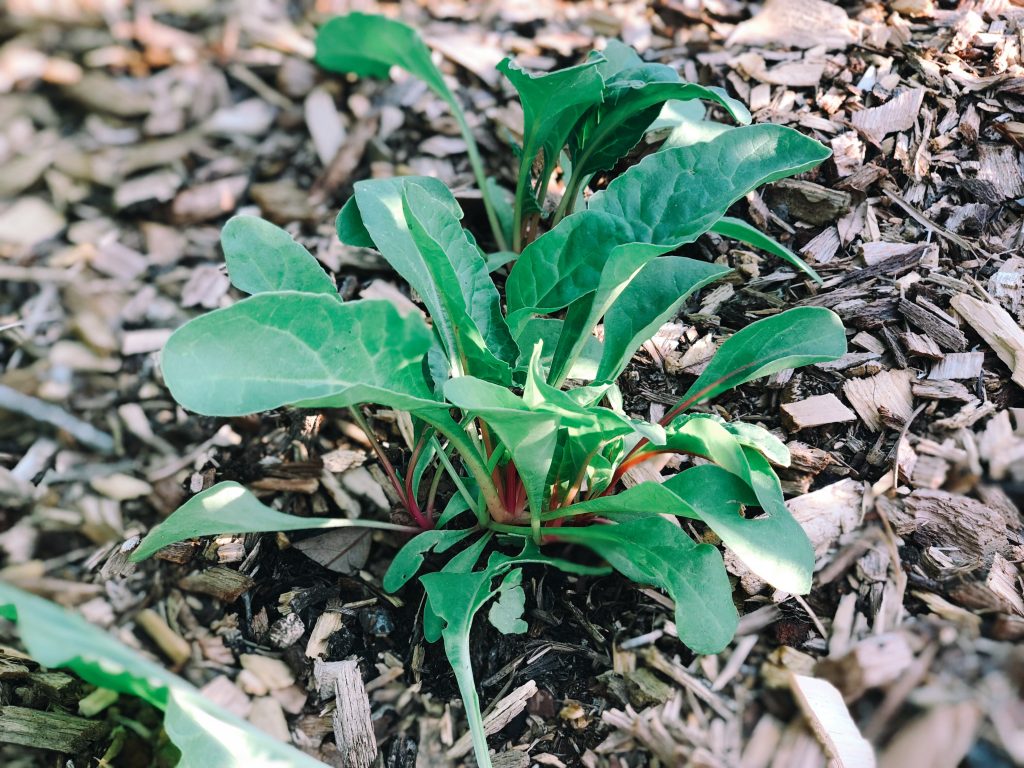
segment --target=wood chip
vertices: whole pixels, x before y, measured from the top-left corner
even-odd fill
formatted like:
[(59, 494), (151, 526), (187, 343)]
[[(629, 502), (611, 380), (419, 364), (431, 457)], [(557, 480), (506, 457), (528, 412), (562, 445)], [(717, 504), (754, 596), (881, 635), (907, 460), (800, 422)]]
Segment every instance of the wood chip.
[(957, 768), (967, 755), (975, 741), (977, 730), (981, 724), (982, 714), (977, 704), (970, 700), (956, 704), (935, 707), (900, 727), (893, 739), (881, 754), (879, 768), (906, 768), (913, 765), (926, 766), (930, 768)]
[[(512, 691), (495, 704), (490, 712), (484, 719), (484, 729), (487, 734), (494, 734), (502, 729), (525, 709), (528, 701), (536, 694), (538, 689), (535, 681), (530, 680)], [(448, 758), (457, 759), (468, 754), (472, 747), (471, 735), (467, 732), (461, 736), (447, 752)]]
[(942, 360), (933, 365), (928, 375), (929, 379), (941, 380), (950, 379), (954, 380), (975, 379), (980, 375), (984, 359), (984, 352), (967, 352), (965, 353), (952, 353), (945, 355)]
[(185, 591), (208, 595), (226, 603), (232, 603), (256, 583), (251, 577), (230, 568), (216, 566), (204, 570), (191, 573), (187, 575), (178, 582), (178, 586)]
[(80, 753), (102, 738), (107, 731), (107, 723), (73, 716), (58, 712), (48, 712), (16, 706), (0, 706), (0, 742), (72, 755)]
[(377, 750), (369, 702), (357, 660), (341, 661), (335, 669), (334, 680), (336, 707), (332, 720), (335, 737), (342, 760), (342, 768), (367, 768), (376, 757)]
[(883, 372), (868, 378), (851, 379), (844, 384), (843, 391), (847, 399), (864, 422), (872, 431), (879, 431), (883, 425), (883, 421), (890, 424), (905, 423), (913, 413), (911, 382), (914, 377), (912, 372), (905, 370), (896, 370)]
[(889, 133), (911, 130), (920, 112), (926, 90), (922, 87), (898, 92), (883, 105), (854, 112), (852, 116), (852, 124), (877, 144)]
[(870, 744), (860, 733), (847, 708), (839, 691), (830, 682), (802, 675), (793, 674), (790, 678), (790, 687), (808, 722), (837, 768), (873, 768), (876, 764), (874, 752)]
[(191, 658), (191, 644), (175, 632), (160, 615), (151, 609), (146, 608), (139, 612), (136, 616), (135, 621), (153, 640), (157, 645), (172, 661), (177, 666), (181, 666)]
[(856, 419), (856, 415), (833, 394), (828, 394), (812, 397), (798, 402), (781, 405), (781, 410), (784, 422), (790, 431), (798, 431), (805, 428), (829, 424), (852, 421)]
[(951, 304), (954, 309), (985, 341), (996, 354), (1011, 370), (1011, 379), (1020, 386), (1024, 388), (1024, 331), (1008, 312), (998, 305), (982, 301), (966, 294), (958, 294), (952, 298)]
[(808, 48), (824, 46), (828, 49), (844, 49), (855, 41), (854, 28), (843, 9), (823, 0), (768, 0), (754, 17), (739, 24), (726, 41), (726, 46), (750, 46), (775, 45), (783, 47)]

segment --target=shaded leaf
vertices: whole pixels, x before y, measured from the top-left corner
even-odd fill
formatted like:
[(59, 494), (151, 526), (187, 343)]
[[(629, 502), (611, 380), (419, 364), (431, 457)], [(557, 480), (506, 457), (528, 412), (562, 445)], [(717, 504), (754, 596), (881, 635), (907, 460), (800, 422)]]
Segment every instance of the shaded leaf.
[(728, 267), (675, 256), (665, 256), (647, 263), (608, 309), (604, 321), (604, 347), (596, 378), (603, 381), (614, 380), (621, 374), (638, 348), (655, 334), (661, 326), (675, 316), (688, 297), (694, 292), (729, 273)]
[(408, 527), (370, 520), (337, 518), (299, 517), (282, 513), (266, 506), (240, 484), (231, 481), (219, 483), (195, 495), (149, 532), (129, 558), (136, 562), (147, 558), (164, 547), (174, 543), (198, 537), (231, 533), (257, 533), (326, 528), (373, 528), (389, 530), (408, 531)]
[(424, 561), (425, 554), (432, 550), (441, 553), (473, 533), (473, 529), (455, 530), (434, 529), (422, 532), (406, 543), (393, 558), (383, 578), (383, 586), (386, 591), (392, 593), (399, 589), (418, 572)]
[(720, 554), (712, 545), (695, 543), (674, 523), (656, 515), (609, 525), (595, 525), (582, 528), (551, 528), (551, 536), (558, 539), (580, 543), (595, 551), (626, 577), (641, 584), (649, 584), (665, 589), (676, 602), (675, 619), (680, 640), (697, 653), (718, 653), (732, 640), (739, 618), (732, 602), (732, 589)]
[(844, 328), (838, 316), (830, 310), (819, 307), (799, 307), (752, 323), (733, 335), (723, 343), (705, 369), (680, 400), (680, 404), (702, 402), (748, 381), (789, 368), (837, 359), (846, 353), (847, 346)]
[(138, 697), (165, 711), (164, 729), (181, 753), (179, 768), (207, 768), (212, 765), (227, 768), (249, 768), (256, 765), (268, 768), (323, 768), (323, 764), (289, 745), (279, 741), (216, 705), (186, 681), (147, 659), (81, 618), (47, 601), (0, 582), (0, 605), (7, 616), (16, 616), (20, 634), (30, 656), (44, 667), (69, 669), (91, 684)]

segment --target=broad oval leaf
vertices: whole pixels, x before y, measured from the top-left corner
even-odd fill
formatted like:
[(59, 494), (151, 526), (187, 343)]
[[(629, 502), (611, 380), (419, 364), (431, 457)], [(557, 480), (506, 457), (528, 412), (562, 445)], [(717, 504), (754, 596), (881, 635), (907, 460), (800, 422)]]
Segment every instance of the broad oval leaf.
[(162, 548), (178, 542), (199, 537), (231, 533), (257, 533), (330, 528), (372, 528), (397, 531), (410, 531), (410, 527), (369, 520), (337, 518), (301, 517), (282, 513), (265, 505), (243, 486), (235, 482), (225, 480), (195, 495), (149, 532), (129, 558), (135, 562), (146, 559)]
[(442, 75), (432, 61), (430, 51), (415, 30), (405, 24), (377, 15), (354, 12), (343, 16), (333, 17), (317, 33), (315, 62), (327, 70), (378, 79), (387, 78), (391, 66), (397, 66), (420, 78), (433, 90), (448, 101), (451, 97)]
[(753, 323), (734, 334), (723, 343), (703, 372), (687, 391), (672, 412), (681, 411), (682, 406), (704, 401), (748, 381), (788, 368), (837, 359), (846, 353), (847, 348), (845, 332), (839, 317), (829, 309), (818, 307), (798, 307)]
[(759, 186), (811, 169), (831, 155), (829, 148), (791, 128), (769, 124), (759, 124), (730, 129), (706, 143), (666, 150), (652, 154), (626, 171), (592, 197), (588, 210), (608, 213), (630, 223), (633, 241), (678, 246), (693, 241), (721, 218), (732, 203)]
[(32, 659), (46, 667), (70, 669), (91, 684), (139, 697), (165, 712), (164, 727), (171, 741), (182, 752), (177, 768), (249, 768), (254, 765), (269, 768), (324, 768), (324, 764), (269, 735), (216, 705), (186, 681), (146, 658), (80, 617), (50, 602), (0, 582), (0, 602), (5, 614), (16, 617), (21, 637)]
[(316, 259), (284, 230), (269, 222), (257, 217), (244, 215), (231, 218), (222, 229), (221, 242), (231, 282), (236, 288), (250, 294), (288, 290), (331, 295), (340, 301), (336, 287), (330, 277)]
[(165, 382), (176, 400), (189, 410), (206, 415), (237, 416), (295, 404), (324, 407), (342, 407), (368, 401), (410, 411), (432, 406), (437, 403), (423, 375), (423, 359), (432, 344), (432, 333), (416, 313), (403, 317), (389, 302), (360, 300), (343, 304), (330, 296), (287, 291), (257, 295), (191, 320), (172, 335), (163, 349), (162, 364)]

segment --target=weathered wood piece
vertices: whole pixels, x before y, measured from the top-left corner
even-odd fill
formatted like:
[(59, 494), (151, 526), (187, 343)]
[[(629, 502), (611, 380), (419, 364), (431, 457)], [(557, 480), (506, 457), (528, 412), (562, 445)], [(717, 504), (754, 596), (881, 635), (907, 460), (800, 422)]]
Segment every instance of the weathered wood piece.
[(235, 601), (255, 583), (251, 577), (230, 568), (217, 566), (201, 571), (190, 573), (178, 582), (178, 586), (187, 591), (211, 596), (230, 604)]
[(955, 311), (980, 335), (996, 354), (1011, 369), (1011, 379), (1020, 386), (1024, 387), (1024, 331), (1008, 312), (998, 305), (982, 301), (966, 294), (958, 294), (952, 298), (951, 304)]
[(336, 709), (333, 715), (333, 728), (344, 768), (367, 768), (373, 761), (377, 753), (376, 741), (373, 729), (369, 701), (356, 660), (339, 662), (334, 680), (336, 705)]
[(874, 753), (870, 744), (861, 734), (851, 716), (839, 691), (828, 681), (795, 674), (790, 677), (790, 687), (809, 724), (837, 768), (873, 768), (876, 764)]
[(853, 421), (857, 416), (833, 394), (829, 393), (782, 405), (781, 410), (784, 422), (790, 431), (798, 431), (805, 428), (837, 423)]
[(0, 709), (0, 742), (10, 743), (68, 754), (77, 754), (97, 741), (106, 733), (106, 722), (90, 720), (57, 712), (47, 712), (15, 706), (5, 706)]
[(905, 422), (913, 413), (911, 386), (912, 372), (903, 369), (895, 371), (884, 371), (872, 377), (853, 379), (846, 382), (843, 387), (844, 394), (856, 412), (872, 431), (879, 431), (885, 422)]

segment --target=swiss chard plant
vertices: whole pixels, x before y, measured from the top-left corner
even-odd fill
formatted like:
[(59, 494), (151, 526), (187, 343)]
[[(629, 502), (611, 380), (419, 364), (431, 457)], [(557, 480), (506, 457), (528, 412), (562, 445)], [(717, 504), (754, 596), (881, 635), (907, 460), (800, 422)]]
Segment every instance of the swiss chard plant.
[[(807, 536), (787, 511), (773, 465), (787, 466), (789, 451), (773, 434), (753, 424), (729, 422), (697, 407), (725, 391), (782, 369), (836, 359), (847, 347), (838, 316), (824, 308), (802, 307), (760, 319), (731, 335), (679, 400), (656, 424), (625, 414), (616, 382), (638, 348), (699, 289), (729, 274), (729, 268), (679, 255), (679, 249), (709, 231), (765, 249), (817, 278), (791, 251), (726, 213), (734, 202), (763, 184), (811, 169), (829, 155), (822, 145), (785, 126), (750, 125), (747, 110), (723, 91), (680, 81), (673, 68), (645, 62), (630, 48), (614, 41), (579, 65), (547, 74), (529, 73), (508, 60), (499, 66), (521, 98), (525, 122), (512, 195), (484, 175), (482, 163), (457, 100), (417, 34), (397, 22), (354, 13), (327, 23), (317, 39), (317, 61), (329, 70), (381, 77), (395, 65), (422, 79), (447, 102), (463, 129), (492, 230), (476, 237), (463, 227), (463, 212), (449, 188), (432, 178), (406, 177), (360, 181), (336, 220), (342, 243), (376, 249), (411, 288), (427, 315), (378, 300), (341, 301), (332, 279), (309, 252), (281, 229), (254, 217), (235, 217), (223, 229), (222, 241), (230, 279), (248, 298), (190, 321), (172, 335), (161, 356), (164, 379), (175, 399), (192, 412), (233, 417), (281, 407), (345, 408), (366, 431), (404, 509), (404, 523), (293, 517), (268, 508), (237, 483), (224, 482), (198, 494), (148, 535), (133, 555), (141, 560), (173, 541), (204, 534), (363, 525), (414, 532), (384, 575), (384, 588), (396, 591), (417, 574), (429, 553), (452, 555), (441, 569), (419, 577), (427, 595), (422, 624), (428, 641), (442, 640), (464, 700), (478, 764), (491, 765), (469, 653), (469, 631), (480, 609), (501, 633), (525, 632), (523, 566), (542, 563), (577, 575), (617, 570), (636, 582), (662, 588), (674, 599), (677, 636), (696, 653), (718, 653), (732, 640), (738, 618), (722, 556), (714, 545), (693, 540), (677, 518), (700, 522), (768, 583), (791, 594), (808, 592), (815, 558)], [(614, 176), (664, 107), (698, 100), (719, 106), (741, 126), (694, 121), (692, 109), (677, 110), (676, 139)], [(367, 404), (408, 412), (412, 425), (407, 460), (392, 463), (365, 420)], [(631, 469), (666, 452), (690, 457), (691, 466), (661, 482), (632, 482)], [(590, 549), (605, 566), (585, 565), (560, 556), (566, 542)], [(557, 172), (565, 185), (560, 202), (547, 195)]]

